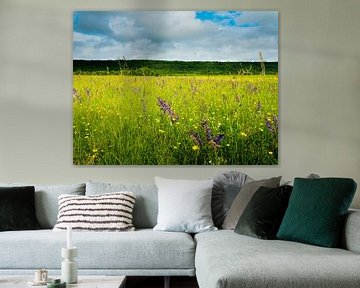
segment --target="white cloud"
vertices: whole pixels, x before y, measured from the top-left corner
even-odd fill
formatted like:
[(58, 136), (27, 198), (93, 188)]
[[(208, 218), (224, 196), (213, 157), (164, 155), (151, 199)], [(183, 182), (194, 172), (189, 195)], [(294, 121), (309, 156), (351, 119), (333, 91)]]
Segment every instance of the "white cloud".
[[(245, 12), (240, 15), (235, 13), (231, 14), (238, 24), (257, 23), (255, 27), (228, 26), (212, 21), (201, 21), (197, 19), (194, 11), (168, 11), (166, 12), (122, 12), (109, 14), (106, 21), (97, 20), (102, 26), (102, 31), (108, 32), (91, 34), (92, 31), (74, 32), (74, 59), (116, 59), (124, 57), (128, 59), (153, 59), (176, 60), (203, 60), (226, 61), (258, 61), (258, 50), (263, 51), (266, 61), (277, 61), (278, 40), (277, 33), (277, 12)], [(84, 22), (82, 27), (93, 27)], [(104, 23), (108, 23), (108, 29), (104, 29)], [(91, 21), (89, 15), (86, 20)]]

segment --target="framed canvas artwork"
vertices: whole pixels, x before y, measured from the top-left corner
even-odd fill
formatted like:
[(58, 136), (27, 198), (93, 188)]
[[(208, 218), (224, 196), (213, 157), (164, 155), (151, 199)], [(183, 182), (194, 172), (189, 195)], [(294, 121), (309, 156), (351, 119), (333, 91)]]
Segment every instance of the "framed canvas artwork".
[(278, 116), (278, 11), (74, 11), (73, 16), (73, 165), (278, 165), (278, 137), (279, 133)]

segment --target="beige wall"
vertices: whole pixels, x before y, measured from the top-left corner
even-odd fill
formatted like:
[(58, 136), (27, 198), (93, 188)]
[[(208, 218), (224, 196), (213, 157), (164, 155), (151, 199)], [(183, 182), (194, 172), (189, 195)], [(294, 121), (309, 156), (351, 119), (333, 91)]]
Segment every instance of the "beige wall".
[[(0, 182), (72, 183), (88, 180), (140, 182), (152, 182), (155, 175), (178, 178), (209, 178), (222, 170), (236, 169), (244, 171), (256, 178), (280, 175), (286, 180), (311, 173), (317, 173), (323, 176), (337, 176), (352, 177), (360, 184), (360, 49), (359, 18), (360, 0), (314, 0), (293, 1), (285, 0), (173, 0), (144, 1), (126, 0), (107, 1), (53, 0), (0, 0)], [(157, 10), (235, 9), (262, 10), (278, 10), (280, 19), (280, 162), (278, 166), (195, 167), (191, 166), (153, 167), (136, 166), (126, 167), (76, 167), (72, 165), (72, 10), (146, 9)], [(360, 196), (358, 191), (353, 207), (360, 207)]]

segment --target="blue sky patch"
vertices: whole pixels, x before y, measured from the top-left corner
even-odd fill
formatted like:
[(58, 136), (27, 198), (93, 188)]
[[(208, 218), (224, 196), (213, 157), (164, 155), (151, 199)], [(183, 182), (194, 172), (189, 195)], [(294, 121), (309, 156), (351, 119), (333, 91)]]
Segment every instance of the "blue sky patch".
[(202, 21), (209, 21), (225, 26), (233, 26), (250, 27), (254, 27), (252, 26), (241, 26), (239, 22), (237, 20), (239, 16), (241, 16), (242, 12), (240, 11), (197, 11), (196, 14), (196, 18)]

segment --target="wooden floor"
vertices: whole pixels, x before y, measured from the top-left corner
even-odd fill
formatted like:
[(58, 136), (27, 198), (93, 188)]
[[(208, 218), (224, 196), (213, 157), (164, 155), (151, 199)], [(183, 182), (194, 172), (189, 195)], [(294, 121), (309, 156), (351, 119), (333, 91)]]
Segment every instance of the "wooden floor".
[[(164, 277), (136, 277), (128, 276), (126, 282), (126, 288), (133, 288), (137, 287), (146, 288), (163, 288), (164, 286)], [(171, 277), (170, 280), (170, 287), (173, 288), (198, 288), (197, 282), (195, 277)]]

